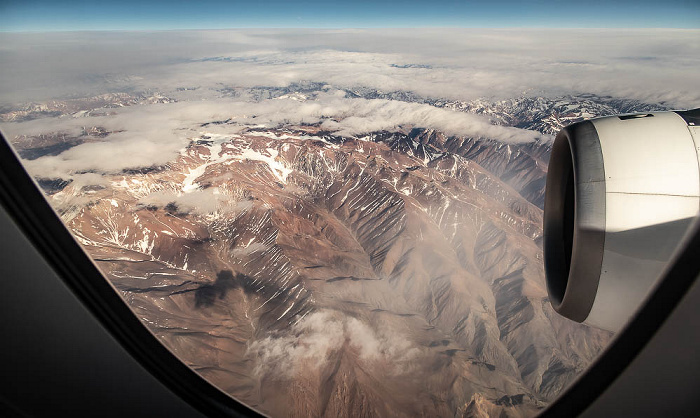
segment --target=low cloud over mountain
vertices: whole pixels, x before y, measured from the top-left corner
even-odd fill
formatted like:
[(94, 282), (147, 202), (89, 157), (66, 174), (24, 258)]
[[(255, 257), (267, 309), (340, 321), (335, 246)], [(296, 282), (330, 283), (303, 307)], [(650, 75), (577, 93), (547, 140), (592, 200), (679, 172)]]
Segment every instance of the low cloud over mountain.
[(214, 132), (231, 132), (239, 129), (231, 125), (277, 127), (287, 124), (318, 124), (323, 129), (341, 136), (360, 136), (376, 131), (397, 129), (412, 126), (439, 130), (448, 134), (490, 138), (504, 142), (531, 142), (538, 139), (548, 139), (547, 135), (522, 129), (493, 125), (486, 117), (415, 103), (378, 99), (346, 98), (343, 91), (332, 93), (322, 92), (312, 100), (299, 101), (288, 98), (250, 102), (229, 99), (203, 102), (185, 102), (136, 106), (112, 111), (110, 115), (81, 118), (43, 119), (8, 125), (8, 134), (34, 136), (54, 134), (75, 137), (82, 135), (87, 124), (100, 127), (111, 135), (80, 144), (55, 156), (45, 156), (27, 164), (35, 175), (46, 177), (64, 177), (74, 172), (94, 171), (101, 172), (117, 172), (124, 169), (162, 165), (173, 159), (189, 140), (203, 120), (226, 122), (225, 130), (213, 125), (208, 129)]

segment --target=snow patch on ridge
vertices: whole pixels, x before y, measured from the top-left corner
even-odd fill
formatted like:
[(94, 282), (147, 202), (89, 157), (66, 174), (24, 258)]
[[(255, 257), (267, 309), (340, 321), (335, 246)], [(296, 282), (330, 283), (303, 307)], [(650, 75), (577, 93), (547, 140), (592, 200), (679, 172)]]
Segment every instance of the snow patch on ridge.
[(288, 168), (277, 160), (278, 152), (277, 150), (270, 148), (265, 149), (269, 155), (269, 157), (257, 151), (256, 151), (249, 148), (244, 150), (240, 157), (250, 160), (263, 162), (267, 164), (272, 174), (285, 184), (286, 184), (288, 175), (293, 171)]

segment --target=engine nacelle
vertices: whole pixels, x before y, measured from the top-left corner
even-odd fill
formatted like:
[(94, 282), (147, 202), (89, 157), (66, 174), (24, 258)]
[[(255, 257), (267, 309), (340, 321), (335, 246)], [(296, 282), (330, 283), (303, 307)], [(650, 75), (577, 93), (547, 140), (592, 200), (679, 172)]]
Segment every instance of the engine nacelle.
[(700, 108), (685, 112), (667, 112), (607, 117), (572, 124), (559, 132), (553, 145), (547, 178), (544, 220), (544, 257), (548, 291), (551, 304), (558, 313), (573, 320), (612, 331), (618, 331), (634, 313), (654, 286), (700, 208)]

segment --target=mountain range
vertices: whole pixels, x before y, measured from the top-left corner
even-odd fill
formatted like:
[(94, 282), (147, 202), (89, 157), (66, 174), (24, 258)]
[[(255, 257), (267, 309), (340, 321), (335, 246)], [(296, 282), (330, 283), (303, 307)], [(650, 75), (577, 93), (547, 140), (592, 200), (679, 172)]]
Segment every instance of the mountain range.
[[(542, 224), (545, 180), (551, 142), (504, 143), (490, 138), (452, 135), (417, 125), (353, 136), (339, 135), (316, 123), (241, 127), (230, 121), (203, 120), (199, 134), (168, 164), (101, 174), (100, 184), (85, 185), (62, 178), (38, 178), (49, 199), (84, 248), (152, 333), (194, 370), (239, 400), (271, 416), (465, 416), (532, 416), (554, 399), (604, 348), (613, 335), (560, 318), (548, 303), (542, 260)], [(486, 115), (496, 124), (536, 130), (550, 136), (567, 123), (605, 114), (653, 110), (661, 106), (594, 96), (455, 102), (357, 88), (346, 92), (363, 98), (414, 101), (457, 111)], [(57, 101), (4, 110), (0, 117), (6, 122), (65, 115), (88, 118), (115, 107), (171, 101), (165, 94), (111, 94), (83, 100)], [(27, 135), (10, 138), (20, 155), (30, 161), (112, 135), (104, 127), (87, 125), (80, 135)], [(244, 95), (259, 100), (287, 97), (313, 101), (319, 85), (250, 89)], [(242, 95), (241, 91), (228, 89), (221, 94)]]

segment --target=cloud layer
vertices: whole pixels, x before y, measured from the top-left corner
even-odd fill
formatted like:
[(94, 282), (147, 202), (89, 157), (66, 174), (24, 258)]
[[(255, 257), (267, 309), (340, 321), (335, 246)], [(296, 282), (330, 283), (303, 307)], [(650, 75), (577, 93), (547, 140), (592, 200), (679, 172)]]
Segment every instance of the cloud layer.
[[(166, 164), (193, 139), (203, 134), (202, 122), (232, 120), (230, 124), (206, 127), (215, 133), (230, 134), (248, 125), (278, 126), (282, 124), (317, 123), (341, 135), (358, 136), (368, 132), (410, 126), (439, 129), (450, 135), (485, 137), (507, 142), (528, 142), (542, 137), (535, 132), (492, 125), (487, 118), (416, 103), (344, 97), (342, 90), (377, 89), (385, 92), (406, 91), (426, 97), (454, 100), (585, 93), (635, 99), (677, 107), (697, 107), (700, 103), (700, 48), (697, 30), (421, 30), (267, 30), (176, 32), (117, 32), (34, 34), (0, 33), (0, 103), (61, 97), (81, 97), (112, 91), (157, 91), (182, 101), (178, 103), (141, 105), (109, 110), (112, 115), (83, 118), (50, 118), (0, 126), (8, 136), (60, 132), (78, 137), (85, 126), (99, 126), (112, 133), (104, 139), (95, 138), (55, 156), (28, 162), (28, 168), (39, 177), (64, 177), (83, 172), (112, 173), (123, 169)], [(255, 87), (281, 87), (306, 82), (326, 84), (313, 100), (226, 98), (224, 92)]]
[(0, 34), (0, 102), (83, 94), (93, 91), (154, 88), (164, 90), (181, 86), (197, 86), (204, 89), (225, 87), (282, 86), (305, 80), (329, 83), (342, 88), (364, 86), (388, 91), (409, 90), (425, 96), (464, 100), (485, 97), (507, 98), (528, 94), (557, 95), (571, 93), (590, 93), (655, 102), (664, 102), (677, 107), (697, 107), (700, 97), (700, 82), (696, 74), (700, 61), (699, 30), (609, 30), (441, 29), (395, 30), (241, 30), (237, 31), (88, 33), (32, 34)]
[[(236, 100), (197, 101), (133, 106), (117, 110), (113, 115), (84, 118), (51, 118), (7, 124), (8, 135), (37, 135), (58, 132), (78, 137), (86, 126), (100, 126), (113, 133), (104, 138), (76, 146), (56, 156), (49, 156), (26, 162), (28, 170), (35, 176), (50, 178), (60, 177), (65, 178), (81, 172), (115, 173), (124, 169), (162, 165), (173, 160), (190, 141), (205, 133), (231, 134), (248, 126), (266, 126), (272, 128), (288, 124), (319, 123), (324, 128), (345, 136), (357, 136), (378, 130), (394, 130), (401, 126), (413, 126), (436, 129), (451, 135), (482, 137), (508, 142), (526, 142), (546, 137), (536, 132), (515, 128), (492, 125), (486, 117), (420, 104), (378, 99), (372, 100), (344, 97), (344, 93), (338, 91), (319, 95), (314, 101), (301, 101), (288, 98), (251, 102)], [(229, 120), (227, 124), (201, 127), (202, 122)]]

